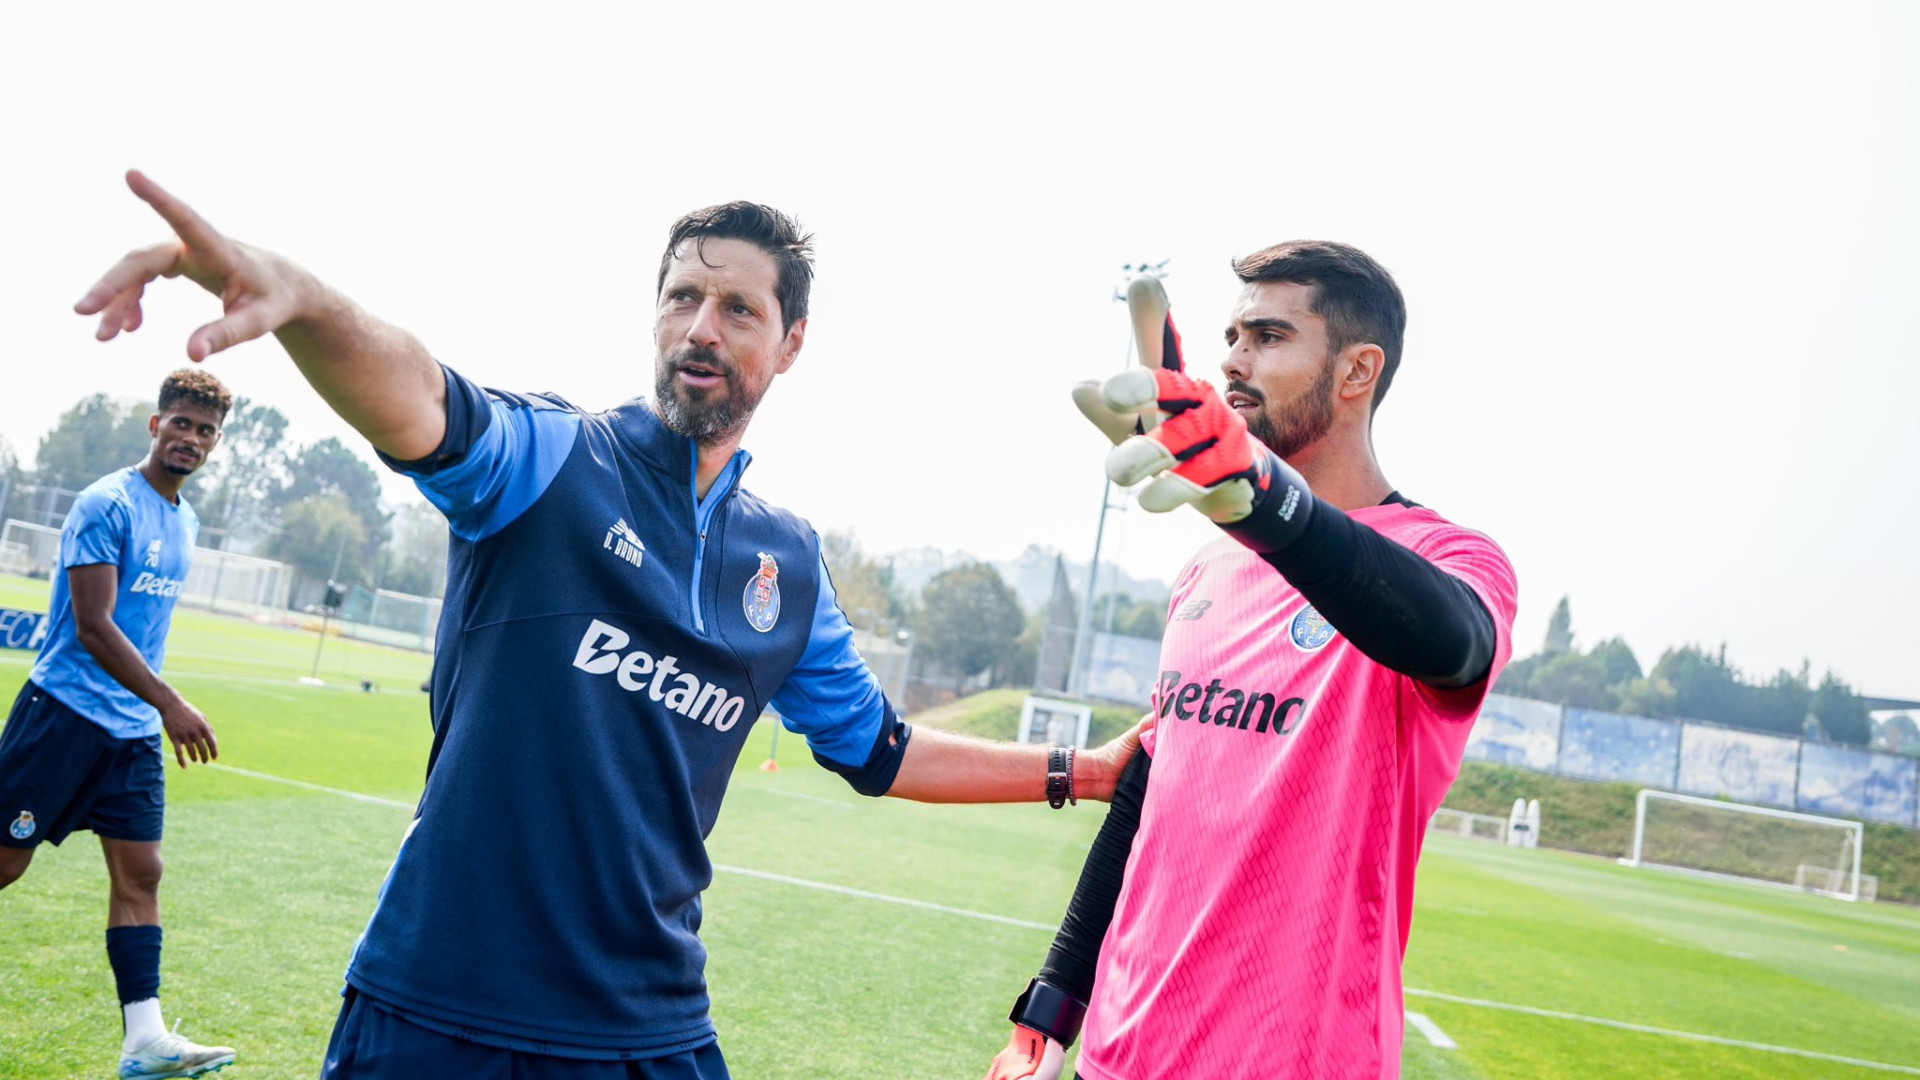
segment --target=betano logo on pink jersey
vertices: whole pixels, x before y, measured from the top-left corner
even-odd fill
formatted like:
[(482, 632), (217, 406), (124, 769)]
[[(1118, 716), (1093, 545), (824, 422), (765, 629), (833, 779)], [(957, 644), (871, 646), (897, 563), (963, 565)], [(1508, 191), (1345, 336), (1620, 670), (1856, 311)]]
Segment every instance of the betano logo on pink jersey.
[(1204, 684), (1194, 681), (1180, 684), (1181, 672), (1165, 670), (1160, 677), (1158, 719), (1166, 719), (1170, 714), (1178, 719), (1235, 730), (1251, 730), (1257, 733), (1291, 734), (1305, 717), (1306, 703), (1300, 696), (1280, 698), (1276, 693), (1252, 689), (1226, 688), (1217, 677)]

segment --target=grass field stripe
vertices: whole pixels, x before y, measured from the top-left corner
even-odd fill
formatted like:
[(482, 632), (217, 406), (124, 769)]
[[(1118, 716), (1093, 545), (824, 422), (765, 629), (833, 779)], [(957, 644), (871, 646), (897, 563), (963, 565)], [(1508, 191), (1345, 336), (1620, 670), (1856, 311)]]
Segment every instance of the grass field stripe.
[(1411, 1024), (1425, 1037), (1430, 1044), (1440, 1049), (1458, 1049), (1457, 1043), (1449, 1037), (1430, 1019), (1421, 1013), (1405, 1011), (1405, 1018)]
[(358, 801), (411, 811), (415, 808), (414, 804), (311, 783), (216, 763), (208, 763), (210, 768), (262, 780), (338, 796)]
[[(713, 864), (716, 871), (871, 900), (1019, 927), (1050, 932), (1057, 930), (1057, 925), (1027, 921), (928, 902), (893, 896), (723, 864)], [(215, 763), (212, 768), (253, 778), (335, 795), (355, 800), (407, 810), (415, 809), (411, 804), (350, 791), (310, 783)]]
[(1057, 924), (1045, 924), (952, 907), (934, 903), (876, 893), (830, 884), (722, 864), (713, 864), (716, 871), (860, 898), (905, 906), (1007, 925), (1049, 932), (1058, 930)]
[(1872, 1061), (1788, 1047), (1753, 1042), (1697, 1033), (1686, 1032), (1507, 1003), (1462, 997), (1408, 987), (1405, 994), (1469, 1006), (1514, 1012), (1534, 1016), (1578, 1022), (1644, 1034), (1676, 1038), (1762, 1052), (1786, 1055), (1920, 1077), (1920, 1068)]

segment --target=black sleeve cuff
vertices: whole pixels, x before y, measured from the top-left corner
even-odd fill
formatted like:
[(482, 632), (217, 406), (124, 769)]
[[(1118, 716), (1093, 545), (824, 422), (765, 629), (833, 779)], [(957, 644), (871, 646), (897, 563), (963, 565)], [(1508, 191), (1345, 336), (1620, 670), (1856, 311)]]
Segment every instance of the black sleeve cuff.
[(447, 418), (446, 431), (440, 446), (425, 458), (412, 461), (400, 461), (376, 449), (376, 454), (385, 465), (397, 472), (414, 475), (430, 475), (460, 463), (488, 428), (492, 419), (492, 409), (486, 392), (480, 387), (443, 364), (447, 388)]
[(883, 700), (884, 715), (880, 731), (865, 763), (857, 767), (839, 763), (814, 752), (814, 758), (821, 766), (842, 776), (858, 793), (871, 797), (884, 796), (890, 789), (901, 766), (912, 731), (911, 726), (898, 719), (890, 703)]

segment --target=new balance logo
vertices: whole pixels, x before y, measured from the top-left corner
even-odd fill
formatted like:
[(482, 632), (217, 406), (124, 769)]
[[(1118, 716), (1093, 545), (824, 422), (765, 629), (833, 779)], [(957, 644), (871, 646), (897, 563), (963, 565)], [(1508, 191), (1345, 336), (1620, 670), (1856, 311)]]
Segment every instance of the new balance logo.
[(1297, 696), (1281, 699), (1273, 693), (1247, 689), (1225, 688), (1217, 677), (1204, 685), (1195, 681), (1181, 684), (1179, 671), (1165, 671), (1160, 679), (1158, 716), (1164, 720), (1170, 713), (1180, 720), (1239, 730), (1270, 731), (1282, 735), (1291, 734), (1305, 717), (1307, 702)]
[(735, 725), (744, 713), (745, 701), (712, 682), (706, 682), (692, 673), (680, 671), (676, 655), (654, 656), (640, 648), (623, 653), (632, 640), (627, 632), (594, 618), (580, 641), (572, 666), (594, 676), (612, 675), (622, 689), (632, 693), (645, 692), (649, 698), (671, 711), (724, 732)]
[(1197, 620), (1203, 616), (1212, 605), (1212, 600), (1188, 600), (1182, 604), (1176, 612), (1174, 617), (1181, 620), (1192, 621)]
[(645, 550), (644, 545), (632, 528), (621, 517), (609, 528), (603, 543), (603, 548), (611, 551), (635, 567), (641, 566)]
[(162, 540), (156, 539), (150, 542), (146, 550), (144, 561), (147, 567), (155, 569), (159, 568), (162, 549)]

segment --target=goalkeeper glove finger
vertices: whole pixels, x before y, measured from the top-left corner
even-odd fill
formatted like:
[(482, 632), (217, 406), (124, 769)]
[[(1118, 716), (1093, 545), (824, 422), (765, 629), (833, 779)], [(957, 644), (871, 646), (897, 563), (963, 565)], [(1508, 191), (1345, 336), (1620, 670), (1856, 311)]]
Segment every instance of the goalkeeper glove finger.
[(1060, 1043), (1030, 1028), (1016, 1025), (1008, 1045), (993, 1059), (986, 1080), (1056, 1080), (1061, 1075), (1065, 1054), (1064, 1049)]
[(1128, 486), (1152, 478), (1137, 496), (1142, 508), (1162, 513), (1181, 505), (1192, 505), (1248, 547), (1265, 554), (1285, 547), (1304, 530), (1314, 504), (1312, 493), (1298, 473), (1250, 434), (1242, 417), (1224, 402), (1212, 386), (1175, 371), (1136, 369), (1110, 379), (1102, 386), (1102, 404), (1117, 414), (1155, 409), (1167, 418), (1151, 432), (1128, 438), (1108, 454), (1107, 473), (1114, 482)]

